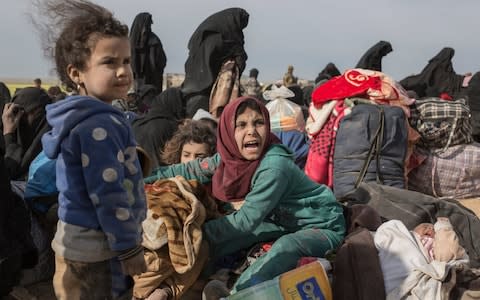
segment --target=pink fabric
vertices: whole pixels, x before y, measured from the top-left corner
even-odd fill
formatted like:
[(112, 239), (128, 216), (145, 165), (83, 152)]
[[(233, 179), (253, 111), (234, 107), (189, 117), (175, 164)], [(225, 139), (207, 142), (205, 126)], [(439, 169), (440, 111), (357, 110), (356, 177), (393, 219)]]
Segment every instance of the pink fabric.
[(428, 255), (428, 260), (431, 261), (434, 259), (434, 250), (433, 248), (434, 238), (426, 236), (422, 236), (420, 239), (421, 242), (423, 247), (424, 247), (425, 251)]
[(333, 164), (334, 146), (336, 138), (336, 135), (340, 122), (344, 116), (345, 108), (344, 102), (338, 102), (329, 118), (317, 135), (312, 138), (312, 140), (304, 171), (309, 178), (318, 183), (324, 184), (332, 188), (333, 186)]
[[(218, 199), (227, 202), (232, 202), (242, 200), (250, 190), (251, 179), (266, 152), (271, 144), (279, 143), (278, 138), (270, 132), (270, 125), (269, 114), (264, 104), (252, 97), (240, 97), (226, 105), (224, 110), (221, 115), (218, 125), (217, 140), (217, 150), (221, 157), (221, 161), (212, 179), (212, 191), (214, 196)], [(235, 140), (235, 116), (239, 105), (248, 99), (254, 99), (258, 104), (261, 110), (267, 129), (267, 139), (264, 144), (262, 154), (259, 159), (252, 161), (245, 160), (240, 153)]]
[(467, 75), (469, 76), (465, 76), (462, 83), (462, 87), (468, 87), (469, 83), (471, 80), (473, 76), (471, 75)]

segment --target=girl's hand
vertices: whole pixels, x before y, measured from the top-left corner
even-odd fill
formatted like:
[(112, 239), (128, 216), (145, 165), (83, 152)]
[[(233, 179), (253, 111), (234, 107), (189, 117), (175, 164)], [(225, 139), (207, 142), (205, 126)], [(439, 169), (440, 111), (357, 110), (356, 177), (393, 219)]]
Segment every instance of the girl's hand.
[(25, 112), (23, 108), (19, 105), (14, 103), (6, 103), (4, 107), (2, 116), (3, 130), (3, 134), (5, 135), (10, 133), (14, 133), (16, 129), (17, 128), (21, 118)]
[(144, 250), (140, 251), (135, 255), (124, 260), (120, 260), (120, 263), (122, 268), (122, 272), (127, 275), (133, 276), (135, 275), (139, 275), (147, 271), (147, 268), (146, 263), (144, 257)]

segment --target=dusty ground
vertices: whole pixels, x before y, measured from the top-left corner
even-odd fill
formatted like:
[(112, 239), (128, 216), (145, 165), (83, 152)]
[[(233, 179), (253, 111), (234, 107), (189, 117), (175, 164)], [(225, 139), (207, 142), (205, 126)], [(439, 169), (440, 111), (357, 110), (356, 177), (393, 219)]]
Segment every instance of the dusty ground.
[[(21, 286), (17, 286), (10, 294), (5, 300), (56, 300), (56, 299), (51, 281), (43, 281), (45, 282), (36, 283), (25, 287)], [(189, 292), (182, 297), (182, 300), (196, 300), (201, 299), (201, 293), (204, 286), (206, 282), (200, 281), (193, 285)]]
[(465, 206), (471, 210), (479, 217), (480, 217), (480, 198), (471, 198), (473, 199), (469, 199), (459, 200), (460, 203)]

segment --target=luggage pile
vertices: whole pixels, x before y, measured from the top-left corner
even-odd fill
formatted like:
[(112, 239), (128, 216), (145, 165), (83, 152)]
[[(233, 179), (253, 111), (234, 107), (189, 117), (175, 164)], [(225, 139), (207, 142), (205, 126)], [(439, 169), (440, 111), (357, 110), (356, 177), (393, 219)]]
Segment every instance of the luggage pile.
[(459, 199), (472, 198), (480, 196), (480, 144), (473, 141), (470, 109), (465, 98), (452, 101), (435, 98), (430, 98), (416, 101), (412, 108), (412, 115), (409, 123), (421, 134), (421, 139), (415, 151), (423, 162), (409, 173), (409, 189), (437, 197), (453, 197)]

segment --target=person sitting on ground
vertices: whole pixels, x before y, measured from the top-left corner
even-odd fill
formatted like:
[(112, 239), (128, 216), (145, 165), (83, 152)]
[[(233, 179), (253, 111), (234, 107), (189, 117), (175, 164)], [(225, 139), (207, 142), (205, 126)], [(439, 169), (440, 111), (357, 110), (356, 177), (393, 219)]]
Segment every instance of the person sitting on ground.
[(230, 203), (244, 203), (237, 211), (204, 224), (204, 235), (211, 249), (211, 261), (261, 242), (276, 240), (269, 251), (257, 260), (243, 272), (235, 284), (233, 291), (241, 290), (270, 279), (296, 267), (299, 258), (305, 256), (323, 257), (326, 253), (339, 245), (345, 235), (345, 222), (342, 208), (328, 187), (313, 182), (295, 165), (291, 151), (286, 147), (271, 133), (268, 110), (260, 101), (251, 97), (240, 97), (227, 105), (220, 118), (217, 136), (217, 154), (213, 157), (192, 161), (188, 163), (158, 168), (151, 176), (144, 179), (147, 183), (180, 175), (188, 179), (196, 179), (203, 183), (211, 181), (213, 186), (213, 196), (220, 200)]
[(214, 155), (216, 151), (216, 136), (212, 129), (206, 124), (200, 121), (197, 121), (186, 119), (178, 128), (171, 139), (166, 143), (161, 155), (162, 161), (168, 165), (182, 163), (186, 163), (192, 160), (200, 158), (201, 159)]
[(147, 113), (133, 120), (132, 125), (137, 143), (147, 152), (152, 161), (152, 168), (157, 168), (158, 166), (165, 165), (160, 156), (161, 151), (164, 147), (165, 143), (171, 138), (177, 129), (179, 124), (185, 117), (185, 104), (181, 99), (181, 92), (179, 88), (172, 87), (165, 90), (159, 95), (154, 97), (151, 103), (151, 107)]
[(15, 93), (10, 103), (5, 104), (2, 115), (3, 135), (5, 146), (5, 164), (10, 176), (11, 180), (26, 180), (30, 164), (34, 159), (42, 150), (41, 139), (42, 135), (50, 129), (46, 119), (46, 113), (45, 108), (47, 104), (51, 103), (51, 99), (44, 90), (34, 87), (26, 87)]
[(59, 86), (51, 86), (47, 91), (47, 93), (54, 103), (55, 102), (62, 100), (66, 97), (66, 94), (63, 92), (62, 91)]
[(0, 299), (11, 299), (6, 296), (11, 292), (13, 287), (19, 284), (22, 276), (22, 269), (32, 268), (37, 264), (39, 255), (31, 234), (31, 224), (30, 213), (22, 199), (14, 194), (11, 188), (9, 175), (6, 167), (4, 163), (4, 158), (2, 149), (0, 149), (0, 195), (1, 195), (0, 208)]

